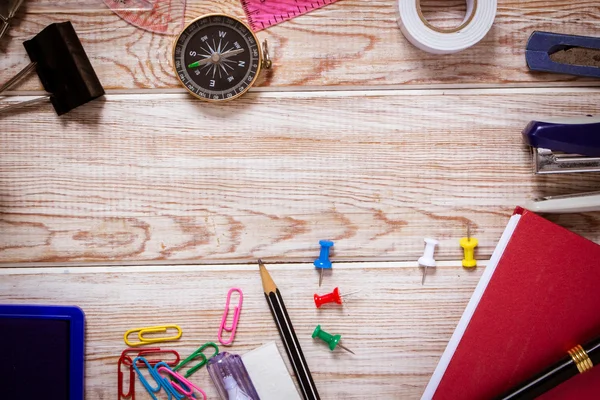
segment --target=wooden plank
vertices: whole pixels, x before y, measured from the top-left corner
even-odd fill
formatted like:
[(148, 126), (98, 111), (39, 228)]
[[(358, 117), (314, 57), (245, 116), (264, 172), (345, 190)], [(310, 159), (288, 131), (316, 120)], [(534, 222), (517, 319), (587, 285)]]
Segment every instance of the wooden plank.
[[(454, 55), (431, 55), (417, 49), (408, 43), (398, 29), (397, 0), (344, 0), (259, 33), (260, 39), (269, 39), (275, 68), (262, 77), (262, 87), (384, 86), (427, 85), (438, 87), (446, 84), (495, 86), (506, 85), (528, 85), (545, 86), (575, 84), (596, 85), (593, 80), (561, 75), (528, 72), (524, 58), (524, 49), (528, 38), (535, 29), (571, 34), (598, 36), (600, 14), (596, 1), (567, 2), (559, 0), (538, 1), (514, 0), (500, 0), (495, 24), (484, 40), (472, 48)], [(7, 80), (29, 61), (21, 44), (50, 23), (68, 19), (72, 21), (97, 72), (101, 81), (108, 90), (120, 89), (179, 88), (171, 66), (172, 37), (149, 33), (129, 25), (101, 5), (96, 13), (87, 8), (73, 13), (68, 6), (56, 6), (55, 0), (39, 0), (25, 7), (2, 45), (6, 55), (0, 59), (0, 82)], [(188, 0), (187, 20), (209, 12), (223, 12), (244, 18), (239, 0)], [(424, 9), (434, 23), (445, 27), (445, 20), (455, 21), (455, 13), (437, 15), (430, 12), (444, 6), (431, 0)], [(32, 79), (19, 88), (23, 90), (40, 90), (38, 79)], [(452, 12), (457, 5), (450, 3)]]
[[(579, 116), (593, 111), (588, 105), (600, 102), (600, 90), (514, 90), (340, 92), (275, 94), (256, 93), (224, 106), (191, 101), (187, 95), (115, 95), (89, 104), (58, 118), (49, 105), (0, 118), (1, 143), (0, 168), (0, 262), (188, 262), (196, 259), (206, 263), (252, 261), (259, 257), (282, 261), (310, 261), (318, 252), (318, 239), (335, 239), (334, 260), (416, 260), (423, 252), (423, 237), (434, 237), (442, 241), (436, 257), (441, 260), (457, 260), (463, 256), (457, 242), (471, 223), (473, 235), (479, 239), (478, 258), (489, 258), (515, 206), (535, 197), (597, 190), (600, 173), (537, 177), (531, 173), (529, 150), (521, 143), (520, 131), (535, 116)], [(555, 221), (595, 241), (600, 240), (600, 212), (553, 217)]]
[[(467, 271), (456, 265), (439, 267), (429, 275), (425, 287), (420, 284), (421, 271), (414, 265), (397, 267), (393, 264), (370, 263), (357, 266), (337, 266), (334, 274), (326, 277), (324, 289), (339, 285), (342, 291), (363, 289), (341, 308), (316, 309), (311, 295), (317, 290), (317, 276), (311, 266), (288, 265), (269, 268), (281, 291), (322, 399), (406, 398), (415, 399), (421, 395), (458, 321), (483, 270)], [(94, 273), (88, 267), (83, 274), (77, 269), (60, 269), (53, 273), (46, 273), (42, 270), (14, 273), (0, 268), (0, 303), (55, 304), (79, 305), (86, 314), (86, 398), (111, 399), (116, 391), (116, 369), (118, 357), (125, 346), (121, 335), (129, 328), (171, 323), (179, 324), (184, 332), (180, 341), (160, 347), (176, 349), (186, 356), (206, 341), (215, 341), (227, 291), (231, 287), (240, 287), (244, 293), (244, 303), (236, 339), (232, 347), (221, 349), (241, 354), (268, 342), (276, 342), (289, 370), (289, 364), (265, 300), (256, 267), (225, 266), (220, 270), (191, 266), (153, 272), (151, 268), (129, 268), (130, 272), (111, 272), (103, 268)], [(332, 353), (321, 343), (310, 338), (316, 324), (334, 333), (342, 334), (344, 344), (357, 353), (353, 356), (338, 350)], [(210, 398), (216, 398), (216, 393), (205, 369), (193, 375), (192, 380), (206, 390)], [(138, 381), (135, 390), (141, 399), (149, 398)]]

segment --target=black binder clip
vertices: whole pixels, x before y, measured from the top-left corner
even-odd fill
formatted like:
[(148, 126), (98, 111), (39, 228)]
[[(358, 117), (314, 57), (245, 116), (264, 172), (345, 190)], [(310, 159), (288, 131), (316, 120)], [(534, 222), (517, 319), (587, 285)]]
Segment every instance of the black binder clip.
[(50, 99), (56, 113), (60, 116), (79, 106), (104, 95), (104, 90), (92, 66), (70, 21), (61, 23), (53, 23), (45, 28), (31, 40), (27, 40), (23, 44), (32, 62), (0, 88), (0, 94), (25, 78), (31, 71), (35, 69), (48, 95), (28, 101), (13, 104), (0, 108), (0, 113)]

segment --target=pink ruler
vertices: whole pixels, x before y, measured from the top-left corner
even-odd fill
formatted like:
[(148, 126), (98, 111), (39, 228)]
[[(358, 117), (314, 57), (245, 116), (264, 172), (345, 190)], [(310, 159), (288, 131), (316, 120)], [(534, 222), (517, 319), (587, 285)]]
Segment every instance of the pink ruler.
[(251, 27), (255, 32), (302, 15), (314, 10), (333, 3), (338, 0), (241, 0), (242, 5)]

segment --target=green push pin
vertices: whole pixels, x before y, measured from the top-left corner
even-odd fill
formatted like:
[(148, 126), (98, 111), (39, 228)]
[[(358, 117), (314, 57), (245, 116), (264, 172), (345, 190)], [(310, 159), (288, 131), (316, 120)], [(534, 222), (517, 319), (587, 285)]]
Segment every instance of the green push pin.
[(343, 349), (353, 354), (355, 354), (353, 351), (347, 348), (340, 343), (341, 335), (333, 335), (329, 333), (322, 330), (320, 325), (317, 325), (312, 335), (312, 339), (317, 337), (327, 343), (331, 351), (332, 351), (338, 346)]

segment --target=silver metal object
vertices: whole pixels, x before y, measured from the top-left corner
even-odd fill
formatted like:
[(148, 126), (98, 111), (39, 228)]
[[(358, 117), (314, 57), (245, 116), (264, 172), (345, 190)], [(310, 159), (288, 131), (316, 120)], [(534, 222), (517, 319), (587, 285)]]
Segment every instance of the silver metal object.
[(262, 49), (263, 55), (262, 68), (269, 69), (272, 67), (272, 63), (269, 52), (268, 47), (268, 43), (266, 39), (263, 41), (263, 45)]
[[(27, 77), (36, 67), (36, 63), (32, 62), (23, 69), (12, 78), (0, 87), (0, 94), (7, 90)], [(19, 108), (35, 104), (49, 100), (50, 95), (46, 95), (30, 100), (22, 102), (10, 104), (9, 106), (0, 107), (0, 114)]]
[(7, 31), (10, 25), (10, 20), (13, 18), (17, 11), (24, 1), (25, 0), (0, 0), (0, 40)]
[(600, 172), (600, 157), (591, 157), (574, 154), (568, 154), (559, 152), (555, 152), (549, 149), (539, 148), (533, 148), (533, 155), (534, 172), (537, 174), (575, 173), (584, 172)]

